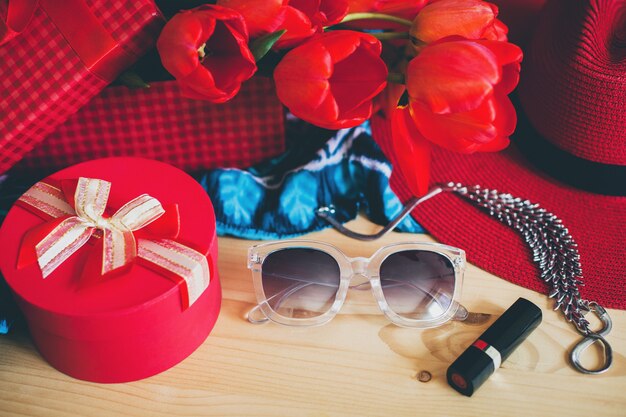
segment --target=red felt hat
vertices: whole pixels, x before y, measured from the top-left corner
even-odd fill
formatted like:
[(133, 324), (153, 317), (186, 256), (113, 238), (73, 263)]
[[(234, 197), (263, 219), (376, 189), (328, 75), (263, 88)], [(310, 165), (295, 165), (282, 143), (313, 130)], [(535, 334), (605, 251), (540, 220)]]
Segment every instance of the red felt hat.
[[(612, 308), (626, 309), (626, 0), (548, 0), (533, 38), (525, 53), (518, 93), (518, 128), (512, 139), (513, 145), (504, 152), (462, 155), (437, 148), (433, 151), (431, 181), (435, 183), (459, 182), (469, 186), (476, 184), (537, 203), (560, 218), (578, 245), (583, 273), (581, 296)], [(412, 214), (436, 239), (466, 249), (470, 262), (514, 283), (542, 292), (547, 290), (532, 259), (530, 250), (516, 232), (458, 197), (446, 193), (423, 203)], [(373, 132), (387, 155), (395, 162), (385, 128), (382, 124), (372, 123)], [(394, 171), (390, 184), (403, 201), (412, 196), (399, 172)]]

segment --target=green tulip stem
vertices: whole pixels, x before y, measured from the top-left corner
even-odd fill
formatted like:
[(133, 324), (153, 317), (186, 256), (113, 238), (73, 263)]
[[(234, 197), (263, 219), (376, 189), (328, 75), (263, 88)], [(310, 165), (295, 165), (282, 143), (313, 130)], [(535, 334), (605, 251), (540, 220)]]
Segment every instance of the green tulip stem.
[(405, 39), (409, 39), (409, 33), (407, 32), (366, 32), (369, 34), (380, 40), (386, 40)]
[(405, 84), (405, 78), (404, 74), (395, 72), (389, 72), (387, 77), (387, 81), (391, 83), (400, 84)]
[(344, 23), (352, 21), (361, 20), (381, 20), (388, 21), (401, 24), (409, 27), (412, 25), (412, 21), (394, 16), (386, 14), (380, 13), (367, 13), (351, 13), (345, 16), (340, 23)]

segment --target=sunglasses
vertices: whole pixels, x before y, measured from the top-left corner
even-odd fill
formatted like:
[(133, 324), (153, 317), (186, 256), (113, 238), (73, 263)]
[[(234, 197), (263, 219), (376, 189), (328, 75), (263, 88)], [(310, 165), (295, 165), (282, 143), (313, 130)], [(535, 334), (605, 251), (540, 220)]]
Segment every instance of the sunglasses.
[(351, 258), (332, 245), (320, 242), (303, 240), (293, 240), (255, 245), (249, 248), (248, 267), (252, 272), (255, 291), (258, 303), (248, 314), (248, 320), (254, 324), (270, 320), (280, 324), (294, 326), (307, 326), (320, 325), (329, 321), (337, 314), (344, 302), (353, 276), (360, 275), (368, 279), (373, 294), (381, 310), (392, 323), (403, 327), (424, 328), (439, 326), (455, 317), (457, 312), (466, 311), (458, 302), (466, 263), (464, 250), (436, 243), (398, 243), (383, 247), (369, 258), (359, 257)]

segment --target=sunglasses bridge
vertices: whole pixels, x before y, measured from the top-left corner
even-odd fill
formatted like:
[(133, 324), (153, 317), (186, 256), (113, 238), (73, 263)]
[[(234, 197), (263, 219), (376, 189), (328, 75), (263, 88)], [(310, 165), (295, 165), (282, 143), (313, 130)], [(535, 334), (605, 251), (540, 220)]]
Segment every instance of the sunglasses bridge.
[(347, 258), (350, 264), (352, 269), (352, 275), (350, 276), (361, 275), (367, 278), (367, 268), (369, 264), (370, 260), (369, 258), (361, 257), (356, 257), (354, 258)]
[[(361, 291), (370, 290), (372, 285), (371, 278), (367, 273), (367, 269), (371, 260), (370, 258), (360, 257), (353, 258), (348, 258), (349, 263), (351, 268), (350, 282), (349, 289), (354, 290)], [(360, 277), (362, 279), (357, 279)]]

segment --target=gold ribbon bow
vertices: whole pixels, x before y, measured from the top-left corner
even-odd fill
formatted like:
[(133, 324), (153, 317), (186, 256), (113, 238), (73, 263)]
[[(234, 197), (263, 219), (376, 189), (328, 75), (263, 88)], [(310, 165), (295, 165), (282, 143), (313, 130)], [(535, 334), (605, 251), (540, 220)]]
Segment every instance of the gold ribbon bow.
[(210, 273), (206, 257), (193, 249), (169, 239), (136, 239), (133, 232), (145, 227), (166, 213), (158, 200), (146, 194), (137, 197), (125, 204), (110, 217), (105, 216), (111, 183), (103, 180), (80, 177), (74, 195), (74, 206), (69, 204), (62, 190), (44, 182), (37, 183), (18, 199), (21, 203), (36, 209), (39, 213), (61, 221), (45, 237), (34, 245), (38, 264), (45, 279), (63, 262), (87, 243), (92, 236), (96, 235), (102, 238), (102, 275), (108, 274), (132, 263), (136, 258), (140, 258), (183, 285), (182, 289), (184, 309), (193, 304), (208, 286)]

